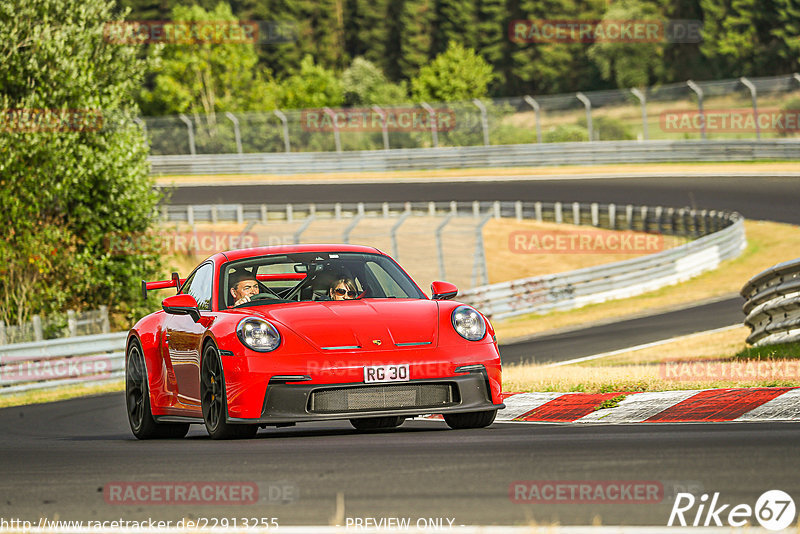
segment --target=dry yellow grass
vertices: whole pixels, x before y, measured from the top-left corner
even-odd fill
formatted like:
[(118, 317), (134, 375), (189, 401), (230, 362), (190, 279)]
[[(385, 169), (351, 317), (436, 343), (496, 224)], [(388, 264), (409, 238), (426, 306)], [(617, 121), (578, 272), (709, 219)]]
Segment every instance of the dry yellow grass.
[(732, 361), (732, 357), (746, 347), (744, 340), (749, 330), (743, 327), (709, 334), (702, 333), (682, 337), (661, 345), (618, 354), (600, 359), (560, 366), (544, 364), (505, 365), (503, 369), (503, 390), (509, 392), (536, 391), (577, 391), (591, 393), (623, 391), (656, 391), (738, 387), (800, 386), (800, 361), (779, 359), (768, 362)]
[(0, 408), (22, 405), (52, 402), (71, 398), (96, 395), (113, 392), (124, 391), (124, 380), (120, 380), (99, 385), (85, 386), (78, 385), (68, 386), (41, 391), (23, 392), (4, 395), (0, 395)]
[(343, 173), (316, 173), (284, 175), (279, 174), (181, 175), (162, 175), (155, 178), (157, 184), (163, 186), (200, 183), (211, 184), (233, 182), (291, 182), (302, 183), (306, 181), (340, 183), (384, 180), (388, 182), (405, 179), (421, 179), (434, 181), (438, 178), (482, 177), (486, 176), (499, 177), (529, 176), (534, 177), (544, 177), (556, 175), (604, 175), (613, 176), (623, 174), (645, 173), (649, 174), (666, 173), (681, 175), (690, 175), (698, 173), (721, 173), (736, 174), (744, 171), (756, 174), (762, 173), (766, 176), (771, 173), (798, 172), (797, 162), (700, 162), (696, 163), (611, 164), (605, 165), (573, 165), (530, 167), (452, 169), (434, 170)]
[(758, 221), (745, 221), (748, 245), (740, 257), (725, 262), (716, 269), (683, 283), (631, 298), (587, 306), (576, 310), (552, 313), (544, 316), (531, 314), (501, 321), (493, 321), (499, 341), (505, 342), (549, 330), (570, 327), (668, 308), (735, 293), (755, 274), (779, 262), (797, 257), (797, 252), (800, 248), (800, 228), (787, 224)]

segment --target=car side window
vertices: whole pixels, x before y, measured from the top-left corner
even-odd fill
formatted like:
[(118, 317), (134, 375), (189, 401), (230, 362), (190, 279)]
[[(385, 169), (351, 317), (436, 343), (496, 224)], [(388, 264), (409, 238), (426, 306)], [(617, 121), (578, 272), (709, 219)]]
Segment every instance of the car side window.
[(213, 280), (213, 265), (209, 263), (202, 266), (185, 282), (181, 290), (181, 293), (192, 295), (198, 303), (198, 309), (202, 310), (211, 311), (212, 286)]

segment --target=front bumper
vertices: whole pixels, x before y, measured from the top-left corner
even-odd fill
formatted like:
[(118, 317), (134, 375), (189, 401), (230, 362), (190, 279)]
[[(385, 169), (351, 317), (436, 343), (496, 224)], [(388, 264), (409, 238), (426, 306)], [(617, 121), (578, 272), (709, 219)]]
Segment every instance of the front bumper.
[[(228, 417), (229, 423), (268, 424), (279, 424), (297, 422), (334, 420), (388, 416), (401, 416), (410, 417), (431, 413), (453, 413), (495, 410), (505, 408), (504, 404), (492, 404), (488, 378), (485, 371), (444, 378), (416, 380), (404, 382), (372, 383), (316, 384), (288, 383), (271, 381), (267, 388), (261, 416), (253, 419)], [(331, 410), (330, 406), (321, 409), (318, 400), (324, 396), (331, 396), (351, 407)], [(434, 392), (438, 395), (447, 390), (447, 396), (421, 395), (419, 391)]]

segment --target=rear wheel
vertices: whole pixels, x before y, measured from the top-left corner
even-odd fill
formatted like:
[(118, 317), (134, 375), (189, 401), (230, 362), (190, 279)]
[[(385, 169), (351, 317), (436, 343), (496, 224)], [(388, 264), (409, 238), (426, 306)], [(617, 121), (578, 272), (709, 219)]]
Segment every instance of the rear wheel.
[(493, 410), (489, 411), (473, 412), (447, 414), (443, 414), (444, 419), (448, 426), (453, 429), (458, 429), (481, 428), (491, 425), (495, 419), (498, 410)]
[(358, 430), (369, 430), (389, 428), (394, 428), (399, 426), (404, 422), (405, 418), (400, 416), (389, 416), (385, 417), (362, 418), (358, 419), (350, 419), (350, 422), (353, 427)]
[(134, 436), (140, 439), (175, 438), (183, 438), (189, 430), (189, 424), (177, 423), (164, 423), (160, 424), (155, 421), (151, 410), (148, 383), (144, 358), (138, 342), (132, 341), (128, 349), (126, 368), (126, 401), (129, 423)]
[(224, 439), (251, 438), (255, 436), (258, 430), (258, 425), (233, 424), (227, 423), (227, 406), (223, 372), (218, 350), (212, 343), (204, 349), (201, 367), (201, 406), (203, 417), (207, 431), (212, 439)]

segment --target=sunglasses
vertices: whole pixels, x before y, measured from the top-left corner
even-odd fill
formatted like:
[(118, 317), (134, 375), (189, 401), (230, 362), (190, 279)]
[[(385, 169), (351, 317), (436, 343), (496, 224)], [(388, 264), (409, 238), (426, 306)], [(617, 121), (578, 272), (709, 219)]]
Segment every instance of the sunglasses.
[(333, 291), (338, 295), (343, 296), (347, 295), (349, 297), (353, 298), (356, 296), (356, 292), (352, 290), (347, 290), (343, 288), (337, 288)]

